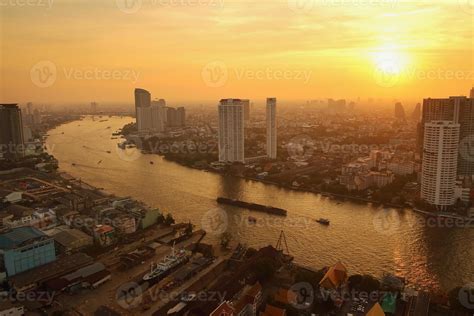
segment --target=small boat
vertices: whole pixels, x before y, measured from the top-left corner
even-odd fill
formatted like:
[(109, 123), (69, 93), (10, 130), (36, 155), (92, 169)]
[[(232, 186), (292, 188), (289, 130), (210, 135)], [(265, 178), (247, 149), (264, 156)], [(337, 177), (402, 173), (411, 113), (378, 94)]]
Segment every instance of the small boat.
[(249, 223), (256, 223), (257, 221), (257, 219), (255, 217), (251, 216), (249, 216), (248, 219)]
[(155, 163), (152, 161), (150, 161), (150, 164), (153, 165)]
[(323, 218), (320, 218), (315, 221), (323, 225), (329, 225), (330, 223), (331, 222), (327, 219)]
[(172, 251), (170, 255), (165, 256), (160, 262), (155, 264), (151, 264), (150, 272), (145, 274), (143, 277), (143, 281), (149, 281), (155, 279), (161, 280), (179, 267), (183, 265), (189, 261), (189, 258), (184, 250), (180, 250), (176, 252), (173, 245)]
[(72, 163), (72, 166), (76, 166), (76, 163)]
[(99, 160), (97, 164), (101, 164), (102, 162), (102, 160)]
[(112, 152), (109, 150), (105, 151), (109, 154)]

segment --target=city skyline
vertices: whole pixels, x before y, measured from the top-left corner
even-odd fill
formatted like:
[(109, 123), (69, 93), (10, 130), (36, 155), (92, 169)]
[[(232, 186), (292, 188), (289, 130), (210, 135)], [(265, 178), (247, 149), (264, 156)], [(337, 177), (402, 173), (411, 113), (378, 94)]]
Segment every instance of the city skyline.
[(474, 0), (105, 0), (0, 0), (0, 259), (0, 315), (21, 316), (25, 315), (260, 316), (342, 315), (365, 316), (474, 316), (474, 4)]

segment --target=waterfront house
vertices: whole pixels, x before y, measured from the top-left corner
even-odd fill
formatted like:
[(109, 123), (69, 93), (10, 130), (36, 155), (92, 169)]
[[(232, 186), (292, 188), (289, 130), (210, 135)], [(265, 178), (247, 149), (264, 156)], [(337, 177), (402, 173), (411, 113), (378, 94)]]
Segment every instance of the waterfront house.
[(347, 269), (341, 262), (337, 262), (336, 264), (329, 268), (325, 275), (324, 276), (321, 280), (319, 284), (322, 288), (329, 289), (337, 289), (341, 287), (347, 280), (348, 278), (348, 274)]

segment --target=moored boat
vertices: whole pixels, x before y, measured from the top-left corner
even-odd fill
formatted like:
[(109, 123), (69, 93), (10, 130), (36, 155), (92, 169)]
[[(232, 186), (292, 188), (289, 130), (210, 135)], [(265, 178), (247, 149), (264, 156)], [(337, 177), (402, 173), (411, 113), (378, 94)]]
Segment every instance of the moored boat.
[(323, 225), (329, 225), (330, 223), (331, 222), (327, 219), (323, 218), (320, 218), (315, 221)]
[(159, 263), (151, 265), (150, 272), (144, 275), (143, 280), (146, 281), (157, 279), (161, 279), (170, 274), (174, 270), (185, 263), (188, 262), (189, 258), (185, 251), (186, 250), (180, 250), (176, 253), (173, 245), (171, 254), (164, 257)]

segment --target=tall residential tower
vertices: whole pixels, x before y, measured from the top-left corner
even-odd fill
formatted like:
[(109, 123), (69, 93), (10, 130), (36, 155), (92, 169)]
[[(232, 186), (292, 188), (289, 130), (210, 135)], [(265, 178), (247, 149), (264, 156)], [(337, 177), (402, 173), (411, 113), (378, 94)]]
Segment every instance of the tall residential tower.
[(241, 99), (222, 99), (218, 106), (218, 118), (219, 128), (218, 135), (219, 161), (224, 162), (244, 162), (244, 106)]
[(266, 109), (266, 119), (267, 139), (266, 143), (267, 153), (268, 158), (273, 159), (277, 159), (277, 133), (276, 110), (276, 98), (267, 98)]
[(439, 210), (444, 210), (455, 203), (455, 187), (457, 175), (458, 159), (458, 150), (460, 130), (460, 125), (451, 121), (432, 121), (424, 125), (423, 158), (422, 165), (421, 188), (421, 198), (426, 202), (434, 206)]
[(21, 111), (19, 107), (15, 104), (0, 104), (0, 155), (9, 159), (18, 159), (24, 156), (24, 144), (23, 127)]
[(136, 114), (137, 128), (139, 132), (151, 129), (152, 127), (151, 104), (151, 95), (148, 91), (143, 89), (137, 88), (134, 93), (135, 95), (135, 106)]
[[(425, 99), (423, 103), (422, 118), (419, 126), (418, 143), (419, 149), (422, 154), (424, 136), (423, 132), (426, 124), (435, 121), (451, 121), (460, 125), (460, 129), (458, 142), (463, 142), (463, 140), (467, 140), (474, 136), (474, 98), (468, 98), (464, 96), (452, 97), (444, 99)], [(462, 155), (458, 154), (458, 169), (457, 174), (460, 176), (474, 176), (474, 159), (465, 159)]]

